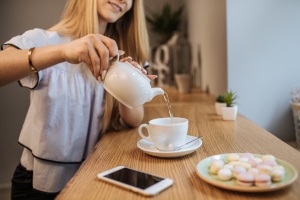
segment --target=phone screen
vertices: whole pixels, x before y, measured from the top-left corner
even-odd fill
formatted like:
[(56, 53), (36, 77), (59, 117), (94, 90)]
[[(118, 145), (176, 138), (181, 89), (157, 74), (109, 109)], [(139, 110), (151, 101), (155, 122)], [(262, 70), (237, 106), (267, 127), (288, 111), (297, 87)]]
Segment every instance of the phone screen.
[(126, 168), (126, 167), (112, 173), (108, 174), (103, 177), (105, 177), (124, 183), (129, 185), (134, 186), (141, 189), (145, 189), (163, 180), (163, 178), (148, 174), (128, 168)]

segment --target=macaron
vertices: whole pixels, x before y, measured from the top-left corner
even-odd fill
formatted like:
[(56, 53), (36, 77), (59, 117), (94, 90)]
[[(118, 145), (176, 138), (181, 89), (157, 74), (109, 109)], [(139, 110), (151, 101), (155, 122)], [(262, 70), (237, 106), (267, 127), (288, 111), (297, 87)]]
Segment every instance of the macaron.
[(241, 166), (245, 168), (246, 169), (250, 169), (252, 167), (251, 164), (250, 164), (246, 162), (240, 162), (238, 166)]
[(262, 157), (262, 161), (269, 160), (275, 160), (275, 157), (272, 155), (265, 155), (263, 156)]
[(250, 173), (246, 172), (242, 172), (244, 173), (239, 173), (236, 178), (237, 185), (238, 184), (242, 186), (249, 187), (253, 185), (254, 181), (254, 175)]
[(270, 175), (266, 174), (256, 174), (254, 177), (254, 181), (256, 186), (261, 187), (266, 187), (272, 184), (271, 177)]
[(232, 170), (233, 169), (233, 165), (229, 164), (224, 164), (223, 168), (226, 168)]
[(239, 156), (243, 158), (253, 159), (254, 157), (255, 156), (251, 153), (243, 153)]
[(241, 157), (238, 161), (240, 162), (247, 163), (249, 160), (249, 158), (245, 157)]
[(277, 160), (265, 160), (261, 163), (264, 164), (268, 165), (272, 167), (279, 165), (278, 164), (276, 161)]
[(230, 169), (226, 168), (221, 168), (218, 172), (218, 177), (221, 181), (222, 180), (226, 181), (231, 179), (232, 177), (232, 171)]
[(248, 171), (243, 167), (241, 166), (234, 166), (232, 170), (233, 176), (236, 178), (237, 177), (239, 173), (243, 173)]
[(248, 163), (252, 166), (250, 167), (255, 167), (260, 163), (256, 162), (258, 161), (253, 158), (252, 158), (248, 160)]
[(259, 170), (256, 168), (253, 167), (247, 170), (249, 171), (246, 171), (252, 174), (255, 175), (259, 173)]
[(277, 182), (281, 181), (283, 178), (285, 174), (285, 171), (284, 171), (280, 169), (273, 169), (271, 174), (272, 180), (272, 181)]
[(217, 174), (220, 169), (224, 166), (224, 161), (222, 160), (215, 159), (211, 161), (211, 164), (209, 168), (210, 173), (215, 174)]
[(272, 171), (272, 167), (268, 165), (264, 164), (261, 164), (257, 166), (257, 167), (259, 171), (259, 173), (265, 174), (269, 174), (270, 175)]
[(227, 158), (228, 162), (237, 161), (241, 158), (240, 157), (239, 154), (235, 153), (230, 153), (232, 154), (228, 154)]
[(278, 169), (283, 171), (284, 172), (285, 172), (285, 168), (281, 165), (276, 165), (278, 166), (275, 166), (271, 169), (273, 170)]
[(231, 164), (233, 166), (237, 166), (241, 163), (237, 161), (232, 161), (227, 164)]
[(262, 163), (262, 159), (257, 157), (254, 157), (254, 160), (258, 163), (256, 164), (261, 164)]

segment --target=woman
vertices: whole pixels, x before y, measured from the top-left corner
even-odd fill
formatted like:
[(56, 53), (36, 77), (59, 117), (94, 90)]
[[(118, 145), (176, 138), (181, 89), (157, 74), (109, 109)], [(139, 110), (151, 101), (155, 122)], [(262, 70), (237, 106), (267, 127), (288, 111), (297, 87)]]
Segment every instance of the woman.
[[(124, 58), (120, 61), (128, 61), (146, 73), (141, 66), (148, 59), (149, 47), (143, 7), (143, 0), (68, 0), (60, 22), (48, 30), (36, 29), (30, 30), (19, 36), (14, 37), (1, 46), (5, 50), (0, 52), (0, 86), (18, 80), (21, 86), (31, 89), (31, 99), (29, 109), (20, 134), (19, 142), (24, 148), (21, 159), (12, 179), (12, 199), (53, 199), (74, 174), (82, 162), (90, 152), (102, 134), (111, 130), (115, 131), (130, 127), (137, 127), (143, 118), (144, 112), (142, 106), (130, 109), (118, 102), (105, 92), (102, 83), (96, 80), (109, 66), (109, 58), (118, 55), (118, 49), (124, 50), (129, 57)], [(147, 75), (152, 80), (155, 76)]]

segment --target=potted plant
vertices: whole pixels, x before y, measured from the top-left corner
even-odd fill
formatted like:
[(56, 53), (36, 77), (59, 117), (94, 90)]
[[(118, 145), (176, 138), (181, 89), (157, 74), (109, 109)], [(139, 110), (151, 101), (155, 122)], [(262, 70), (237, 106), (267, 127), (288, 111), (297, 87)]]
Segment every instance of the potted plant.
[(224, 107), (222, 107), (222, 116), (224, 120), (235, 120), (237, 115), (238, 107), (236, 104), (236, 100), (238, 97), (235, 92), (231, 91), (227, 91), (224, 95), (224, 99), (226, 106)]
[(173, 34), (174, 32), (178, 31), (180, 23), (182, 11), (183, 11), (183, 6), (179, 7), (179, 9), (173, 12), (172, 11), (171, 6), (169, 3), (165, 3), (162, 8), (161, 12), (159, 13), (151, 13), (151, 16), (146, 16), (146, 18), (147, 22), (151, 25), (152, 31), (156, 33), (161, 37), (161, 41), (160, 41), (162, 44), (169, 40)]
[(296, 143), (298, 148), (300, 149), (300, 88), (295, 88), (291, 93), (291, 101), (290, 103), (292, 110), (294, 122), (294, 126), (296, 139)]
[(216, 98), (215, 107), (217, 115), (222, 115), (222, 107), (225, 107), (226, 105), (224, 98), (224, 96), (222, 95), (220, 95)]

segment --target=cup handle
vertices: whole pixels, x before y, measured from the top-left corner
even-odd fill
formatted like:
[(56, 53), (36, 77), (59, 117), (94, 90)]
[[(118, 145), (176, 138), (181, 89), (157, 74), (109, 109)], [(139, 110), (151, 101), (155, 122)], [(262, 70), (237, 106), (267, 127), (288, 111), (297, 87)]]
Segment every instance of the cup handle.
[[(150, 131), (148, 127), (150, 126), (147, 124), (141, 124), (138, 129), (139, 135), (144, 139), (151, 141), (150, 135)], [(145, 135), (143, 131), (143, 128), (146, 128), (148, 133), (148, 136)]]

